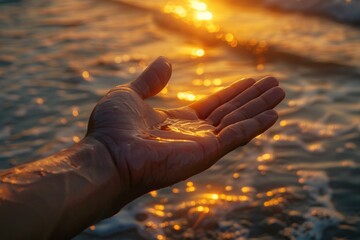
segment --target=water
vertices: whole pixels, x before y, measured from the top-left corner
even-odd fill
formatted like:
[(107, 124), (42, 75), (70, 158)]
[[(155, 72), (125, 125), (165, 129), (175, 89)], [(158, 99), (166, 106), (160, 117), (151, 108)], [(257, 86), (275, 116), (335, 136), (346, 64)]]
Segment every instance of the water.
[(264, 0), (263, 3), (267, 6), (272, 6), (287, 10), (291, 10), (302, 11), (312, 13), (318, 13), (322, 14), (326, 16), (332, 17), (338, 20), (343, 21), (354, 23), (360, 23), (360, 17), (359, 13), (360, 9), (360, 2), (356, 0), (292, 0), (288, 1), (274, 0)]
[[(260, 6), (226, 0), (221, 4), (209, 0), (207, 8), (195, 1), (190, 7), (187, 1), (134, 1), (40, 0), (35, 1), (8, 1), (0, 6), (0, 80), (1, 91), (0, 168), (6, 168), (46, 156), (71, 145), (85, 134), (88, 116), (97, 101), (110, 87), (133, 80), (157, 55), (165, 55), (172, 61), (174, 70), (171, 82), (157, 97), (148, 101), (151, 105), (164, 108), (182, 106), (242, 77), (260, 77), (271, 74), (278, 77), (288, 96), (278, 108), (280, 119), (274, 127), (247, 145), (227, 155), (209, 170), (174, 186), (147, 194), (127, 206), (117, 215), (85, 230), (75, 239), (115, 239), (120, 236), (124, 239), (242, 239), (286, 239), (359, 239), (360, 131), (359, 119), (360, 107), (360, 29), (331, 19), (294, 12), (274, 11)], [(311, 11), (337, 17), (319, 7), (320, 1), (312, 1)], [(337, 1), (325, 1), (347, 8), (349, 3)], [(351, 10), (342, 16), (353, 16)], [(300, 5), (290, 4), (293, 10)]]

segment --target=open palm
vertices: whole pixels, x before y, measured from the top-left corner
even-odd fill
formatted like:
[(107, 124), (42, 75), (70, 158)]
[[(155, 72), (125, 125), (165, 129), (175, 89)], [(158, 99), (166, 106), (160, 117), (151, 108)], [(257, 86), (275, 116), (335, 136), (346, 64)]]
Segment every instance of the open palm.
[(285, 96), (284, 91), (278, 86), (278, 82), (275, 78), (269, 77), (257, 82), (252, 79), (241, 80), (207, 97), (182, 108), (166, 110), (154, 109), (147, 104), (144, 99), (154, 96), (164, 88), (171, 75), (171, 66), (165, 58), (160, 57), (155, 61), (134, 81), (129, 84), (118, 86), (112, 89), (99, 101), (90, 118), (87, 136), (95, 138), (103, 143), (109, 150), (116, 165), (124, 185), (132, 196), (136, 197), (151, 190), (167, 186), (183, 180), (208, 168), (223, 156), (232, 150), (247, 143), (253, 138), (271, 127), (277, 121), (277, 114), (273, 109)]

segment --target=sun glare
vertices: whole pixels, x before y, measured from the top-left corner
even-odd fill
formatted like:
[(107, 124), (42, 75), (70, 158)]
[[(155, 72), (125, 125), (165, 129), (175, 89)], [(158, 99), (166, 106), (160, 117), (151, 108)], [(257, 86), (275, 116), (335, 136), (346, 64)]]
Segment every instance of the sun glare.
[(177, 95), (178, 99), (183, 100), (190, 101), (194, 101), (196, 100), (196, 96), (192, 93), (188, 92), (179, 92)]
[[(215, 2), (210, 2), (203, 0), (172, 0), (167, 3), (163, 9), (164, 13), (169, 14), (174, 18), (185, 24), (180, 26), (185, 27), (189, 25), (190, 32), (192, 28), (194, 36), (203, 40), (212, 39), (211, 41), (216, 41), (226, 45), (231, 48), (241, 48), (242, 51), (250, 53), (254, 55), (256, 62), (255, 69), (260, 72), (265, 70), (266, 66), (266, 60), (265, 55), (269, 48), (267, 41), (259, 41), (256, 39), (239, 39), (234, 33), (228, 32), (221, 28), (215, 20), (221, 19), (222, 14), (219, 14), (221, 10)], [(191, 53), (192, 58), (204, 57), (205, 51), (199, 50)]]
[(195, 48), (191, 51), (191, 55), (195, 57), (201, 57), (205, 55), (205, 50), (201, 48)]
[(213, 14), (212, 12), (208, 10), (208, 6), (205, 2), (197, 0), (189, 0), (187, 4), (183, 6), (170, 2), (164, 6), (164, 12), (167, 13), (173, 14), (179, 18), (184, 19), (185, 17), (187, 21), (209, 21), (213, 19)]
[(195, 15), (197, 19), (201, 21), (212, 20), (213, 16), (213, 14), (212, 13), (208, 11), (203, 11), (205, 12), (199, 12), (195, 14), (197, 15)]
[(207, 4), (203, 2), (194, 0), (195, 1), (190, 1), (190, 4), (192, 8), (197, 10), (199, 11), (203, 11), (207, 10)]

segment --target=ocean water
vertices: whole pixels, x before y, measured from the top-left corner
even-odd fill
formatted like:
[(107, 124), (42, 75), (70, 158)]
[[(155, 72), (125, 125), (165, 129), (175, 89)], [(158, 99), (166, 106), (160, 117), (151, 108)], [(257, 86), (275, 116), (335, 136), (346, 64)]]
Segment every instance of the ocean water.
[(358, 21), (359, 1), (256, 1), (252, 5), (247, 1), (138, 1), (48, 0), (24, 1), (0, 1), (0, 167), (4, 169), (47, 156), (79, 141), (86, 132), (87, 120), (96, 101), (113, 86), (131, 81), (158, 55), (168, 56), (173, 65), (172, 79), (164, 91), (148, 102), (154, 106), (163, 108), (183, 106), (240, 78), (247, 77), (260, 78), (269, 74), (277, 77), (288, 96), (278, 108), (281, 117), (275, 126), (245, 146), (230, 153), (208, 170), (174, 186), (149, 193), (133, 202), (113, 217), (90, 227), (74, 239), (360, 239), (360, 81), (360, 27), (350, 24)]
[(360, 23), (360, 13), (359, 15), (360, 7), (360, 2), (356, 0), (291, 0), (287, 1), (275, 0), (264, 0), (260, 1), (267, 6), (277, 7), (281, 9), (289, 10), (302, 11), (312, 13), (316, 13), (325, 15), (336, 19), (342, 21), (353, 23)]

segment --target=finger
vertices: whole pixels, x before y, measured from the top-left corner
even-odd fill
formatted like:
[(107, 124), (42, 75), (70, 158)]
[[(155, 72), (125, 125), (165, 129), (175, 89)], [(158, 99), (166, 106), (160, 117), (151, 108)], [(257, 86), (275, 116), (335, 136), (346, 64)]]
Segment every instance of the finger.
[(225, 127), (234, 123), (242, 121), (253, 117), (265, 111), (273, 108), (277, 105), (284, 99), (285, 95), (284, 90), (279, 87), (275, 87), (270, 89), (263, 94), (256, 98), (252, 100), (240, 108), (237, 109), (232, 112), (224, 117), (221, 121), (215, 132), (219, 132)]
[(207, 120), (213, 124), (215, 126), (217, 126), (220, 122), (222, 118), (230, 113), (236, 109), (242, 106), (253, 99), (259, 96), (263, 93), (267, 91), (269, 89), (278, 85), (279, 84), (276, 78), (271, 77), (267, 77), (263, 79), (262, 79), (238, 95), (230, 101), (220, 106), (216, 109), (208, 116)]
[(255, 83), (255, 79), (246, 79), (238, 81), (223, 89), (215, 93), (204, 99), (202, 99), (196, 102), (189, 105), (189, 107), (190, 107), (196, 111), (200, 119), (205, 119), (212, 111), (233, 98), (251, 86)]
[(131, 88), (140, 95), (143, 99), (148, 98), (155, 95), (159, 92), (165, 87), (169, 80), (171, 75), (172, 69), (170, 64), (165, 57), (159, 57), (147, 67), (139, 77), (134, 81), (130, 83), (130, 88)]
[(220, 145), (221, 151), (223, 155), (236, 148), (244, 145), (248, 143), (249, 141), (269, 128), (276, 122), (278, 116), (275, 110), (269, 110), (262, 113), (252, 118), (230, 125), (225, 128), (218, 134), (218, 138)]

